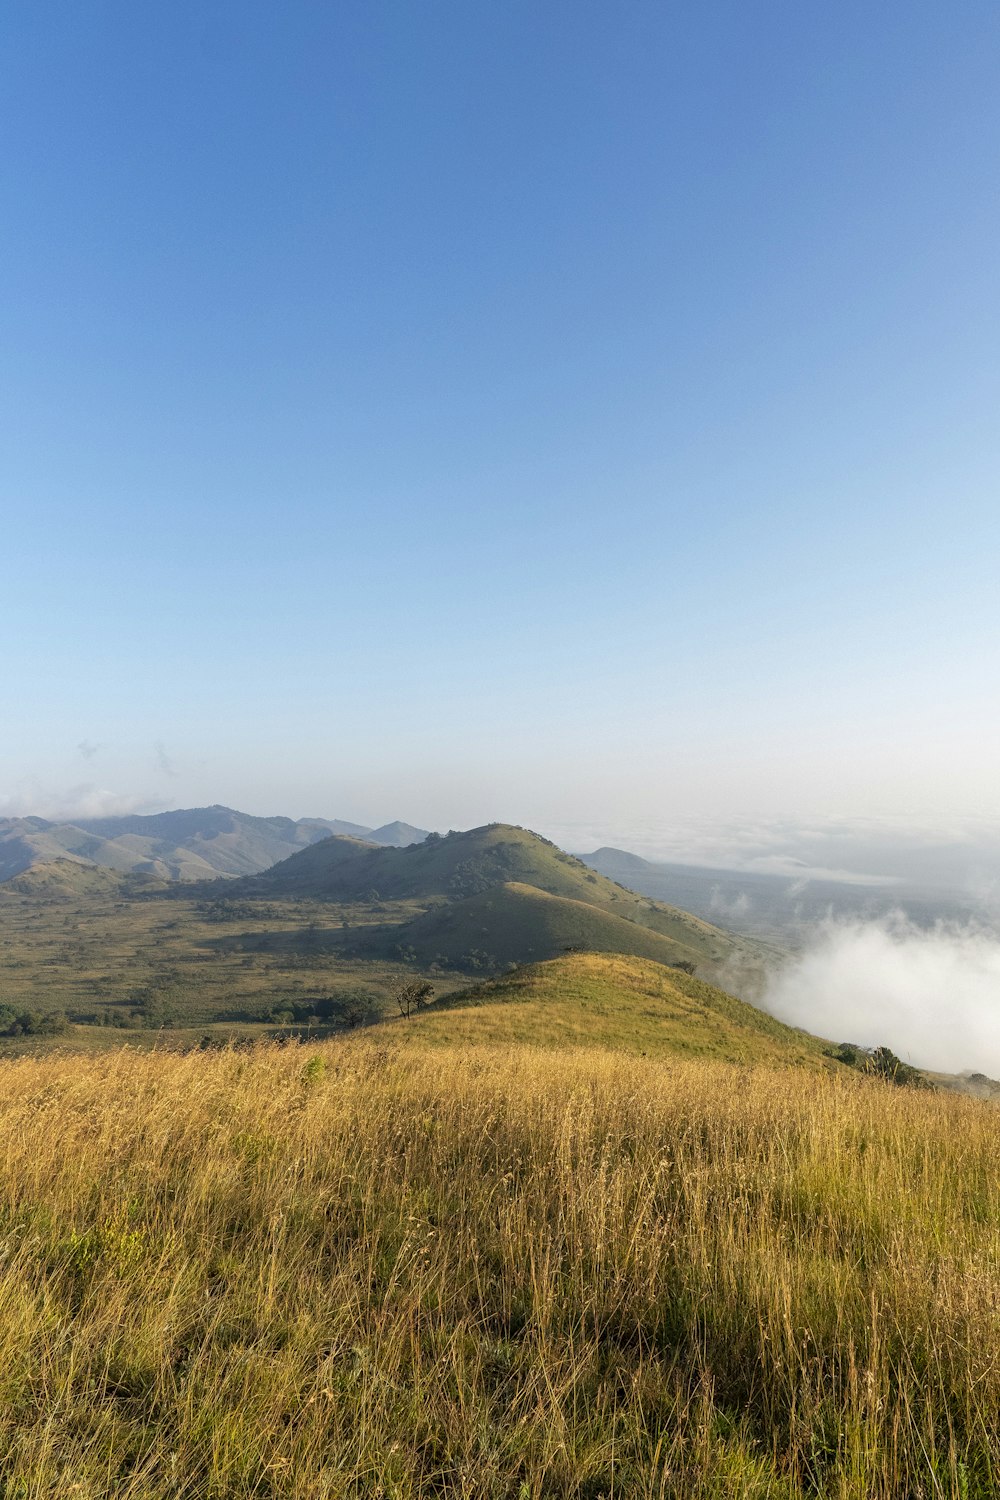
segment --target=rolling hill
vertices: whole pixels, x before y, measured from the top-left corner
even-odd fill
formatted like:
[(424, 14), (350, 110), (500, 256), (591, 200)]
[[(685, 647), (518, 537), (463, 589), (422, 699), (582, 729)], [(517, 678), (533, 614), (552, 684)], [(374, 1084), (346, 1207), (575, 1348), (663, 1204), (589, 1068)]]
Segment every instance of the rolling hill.
[(442, 836), (433, 835), (420, 844), (401, 849), (376, 846), (344, 837), (327, 838), (233, 888), (248, 895), (381, 904), (402, 901), (424, 905), (424, 913), (395, 924), (387, 923), (361, 939), (362, 949), (394, 955), (404, 951), (417, 962), (449, 962), (471, 970), (550, 957), (570, 947), (629, 952), (664, 962), (686, 959), (718, 977), (743, 980), (762, 970), (771, 957), (763, 948), (679, 910), (626, 890), (533, 832), (501, 823)]
[(653, 1058), (707, 1058), (744, 1064), (793, 1065), (819, 1070), (837, 1067), (823, 1055), (827, 1042), (794, 1029), (709, 984), (657, 962), (624, 954), (573, 953), (531, 966), (443, 999), (406, 1020), (392, 1023), (393, 1038), (417, 1045), (500, 1045), (526, 1043), (547, 1048), (586, 1047), (641, 1054)]
[(569, 950), (609, 953), (627, 952), (665, 964), (685, 961), (696, 965), (707, 958), (702, 945), (684, 943), (581, 900), (555, 895), (524, 883), (510, 882), (473, 896), (432, 907), (427, 913), (390, 930), (390, 944), (373, 937), (373, 946), (389, 953), (401, 950), (419, 964), (459, 970), (498, 969), (508, 965), (552, 958)]
[(113, 896), (144, 885), (156, 885), (155, 878), (127, 874), (105, 867), (63, 858), (34, 865), (4, 882), (0, 890), (18, 895), (65, 898), (88, 896)]
[(510, 825), (498, 823), (444, 836), (432, 835), (422, 843), (403, 848), (386, 847), (340, 836), (328, 838), (284, 860), (246, 884), (255, 891), (274, 895), (292, 893), (334, 900), (404, 900), (463, 899), (511, 882), (535, 887), (550, 895), (587, 902), (674, 938), (703, 944), (719, 931), (706, 922), (628, 890), (596, 872), (536, 833)]
[(57, 822), (35, 817), (0, 819), (0, 883), (41, 865), (62, 861), (127, 873), (139, 873), (166, 880), (198, 880), (252, 874), (265, 869), (301, 849), (333, 835), (360, 836), (376, 844), (409, 844), (426, 837), (426, 832), (399, 821), (373, 831), (356, 824), (312, 818), (257, 817), (219, 805), (147, 815), (124, 816)]

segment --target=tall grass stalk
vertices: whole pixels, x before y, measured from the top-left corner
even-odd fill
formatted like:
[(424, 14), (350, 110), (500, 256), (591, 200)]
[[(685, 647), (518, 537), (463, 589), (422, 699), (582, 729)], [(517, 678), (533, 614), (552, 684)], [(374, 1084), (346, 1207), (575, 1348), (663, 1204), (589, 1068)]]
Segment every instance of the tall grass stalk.
[(974, 1101), (801, 1073), (514, 1049), (396, 1052), (362, 1040), (311, 1048), (19, 1060), (0, 1068), (0, 1496), (308, 1500), (324, 1497), (771, 1497), (846, 1500), (995, 1496), (1000, 1490), (1000, 1113)]

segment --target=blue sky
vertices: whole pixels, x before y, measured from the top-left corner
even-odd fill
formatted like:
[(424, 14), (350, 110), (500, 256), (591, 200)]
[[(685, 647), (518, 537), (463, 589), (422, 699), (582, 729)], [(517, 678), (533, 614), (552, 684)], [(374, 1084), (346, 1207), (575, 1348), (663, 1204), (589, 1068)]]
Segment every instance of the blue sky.
[(5, 7), (0, 196), (0, 460), (5, 618), (0, 813), (226, 802), (252, 810), (463, 826), (497, 816), (557, 831), (582, 822), (613, 832), (685, 818), (997, 818), (998, 685), (1000, 12), (995, 5), (597, 4), (51, 4)]

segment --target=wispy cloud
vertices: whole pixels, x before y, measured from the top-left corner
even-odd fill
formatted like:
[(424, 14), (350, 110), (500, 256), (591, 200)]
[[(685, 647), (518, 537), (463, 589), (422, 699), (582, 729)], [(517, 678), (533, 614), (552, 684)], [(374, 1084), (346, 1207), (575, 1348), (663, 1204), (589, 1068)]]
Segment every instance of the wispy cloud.
[(76, 748), (83, 759), (87, 761), (91, 761), (103, 747), (98, 743), (85, 739), (79, 742)]
[(710, 894), (710, 906), (712, 911), (721, 917), (732, 919), (743, 919), (747, 917), (752, 907), (751, 899), (746, 892), (741, 892), (732, 897), (728, 897), (718, 885), (712, 887)]
[(168, 753), (163, 741), (159, 740), (154, 743), (154, 748), (157, 766), (160, 772), (172, 778), (180, 775)]
[(976, 1071), (1000, 1078), (1000, 940), (982, 928), (939, 925), (929, 930), (917, 928), (900, 915), (880, 922), (826, 923), (811, 947), (773, 977), (763, 999), (764, 1007), (782, 1019), (835, 1041), (851, 1041), (870, 1046), (887, 1044), (902, 1058), (923, 1066), (951, 1072)]

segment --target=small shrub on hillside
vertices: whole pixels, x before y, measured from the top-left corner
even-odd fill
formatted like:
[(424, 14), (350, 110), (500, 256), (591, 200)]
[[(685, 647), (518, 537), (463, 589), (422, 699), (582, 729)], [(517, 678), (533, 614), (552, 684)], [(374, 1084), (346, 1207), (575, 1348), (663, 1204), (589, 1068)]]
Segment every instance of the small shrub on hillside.
[(919, 1070), (904, 1062), (887, 1046), (869, 1048), (853, 1043), (842, 1043), (829, 1054), (843, 1064), (898, 1086), (921, 1088), (932, 1087)]
[(497, 961), (495, 957), (484, 950), (471, 949), (458, 957), (454, 964), (458, 969), (475, 971), (492, 970), (497, 969)]

